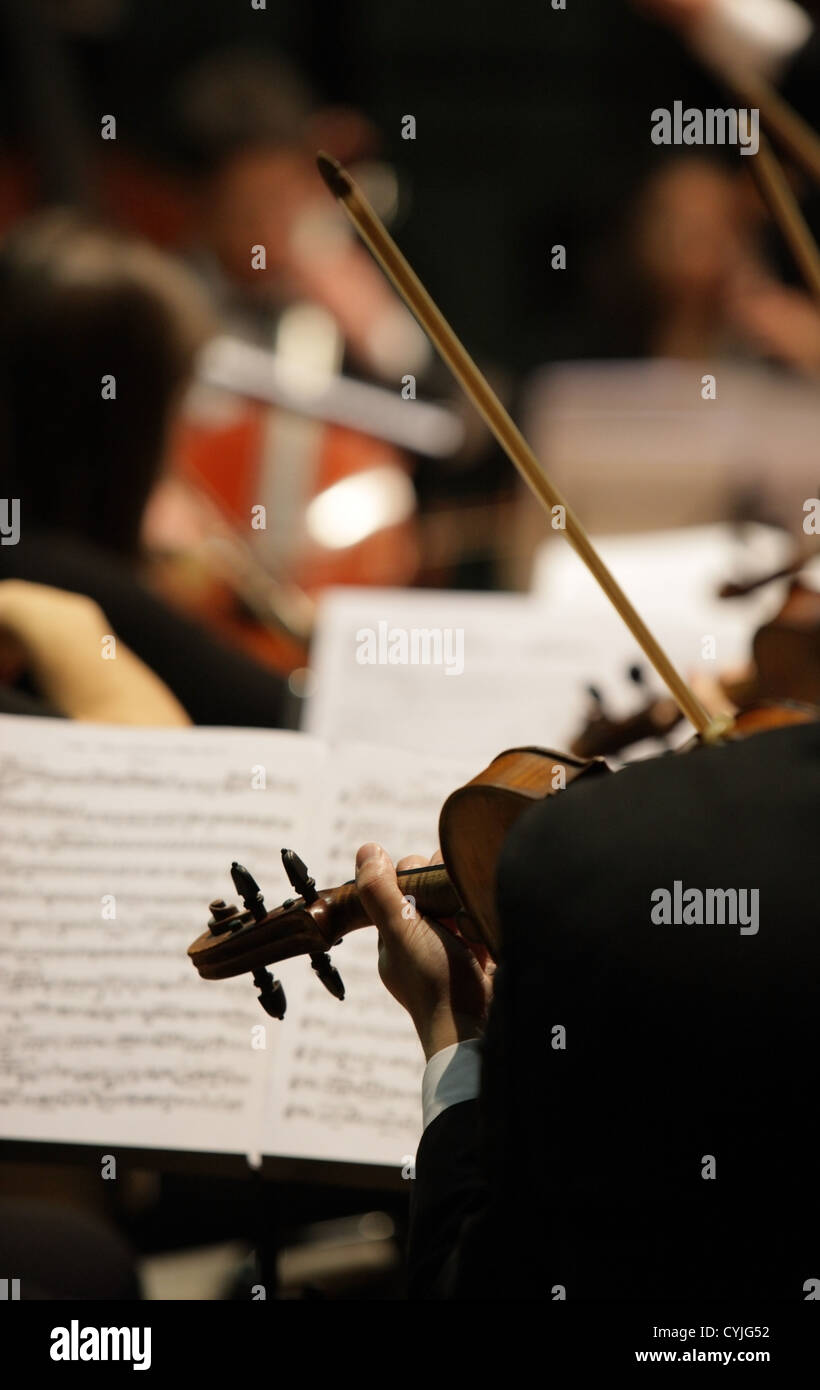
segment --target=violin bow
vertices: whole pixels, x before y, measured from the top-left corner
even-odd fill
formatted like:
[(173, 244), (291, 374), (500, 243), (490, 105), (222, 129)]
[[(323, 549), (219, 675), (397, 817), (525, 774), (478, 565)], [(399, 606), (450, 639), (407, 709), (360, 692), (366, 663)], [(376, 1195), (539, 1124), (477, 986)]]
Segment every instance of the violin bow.
[(766, 79), (753, 72), (748, 66), (706, 59), (690, 46), (690, 50), (711, 76), (729, 88), (739, 105), (758, 110), (762, 127), (757, 154), (750, 157), (750, 169), (756, 185), (796, 263), (810, 292), (820, 305), (820, 252), (797, 199), (770, 141), (776, 143), (813, 182), (820, 187), (820, 137)]
[(750, 170), (757, 186), (795, 261), (811, 294), (820, 307), (820, 251), (801, 209), (796, 196), (781, 165), (765, 135), (760, 134), (758, 152), (750, 158)]
[(763, 199), (811, 293), (820, 306), (820, 252), (784, 170), (769, 141), (776, 142), (816, 185), (820, 185), (820, 138), (767, 81), (747, 68), (729, 64), (706, 64), (707, 69), (730, 88), (738, 102), (759, 112), (762, 127), (757, 154), (750, 157), (750, 172)]
[(753, 73), (750, 69), (725, 65), (715, 69), (731, 88), (740, 104), (759, 110), (763, 126), (772, 140), (777, 142), (816, 184), (820, 185), (820, 138), (812, 128), (765, 79)]
[(561, 509), (562, 525), (553, 528), (564, 531), (569, 542), (594, 577), (669, 690), (681, 710), (705, 742), (720, 742), (734, 723), (729, 716), (712, 717), (667, 656), (595, 549), (584, 527), (540, 465), (529, 445), (390, 235), (385, 226), (349, 173), (331, 156), (321, 151), (316, 158), (319, 171), (331, 192), (340, 203), (357, 232), (412, 313), (418, 321), (500, 445), (554, 523), (556, 509)]

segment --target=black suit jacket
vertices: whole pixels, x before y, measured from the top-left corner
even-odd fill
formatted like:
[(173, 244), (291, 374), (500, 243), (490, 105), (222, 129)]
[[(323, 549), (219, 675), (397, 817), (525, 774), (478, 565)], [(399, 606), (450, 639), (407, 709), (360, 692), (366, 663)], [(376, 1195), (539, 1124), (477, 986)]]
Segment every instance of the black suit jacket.
[[(169, 686), (195, 724), (261, 727), (293, 727), (296, 711), (285, 680), (238, 650), (221, 643), (206, 628), (173, 609), (141, 583), (132, 565), (78, 537), (26, 527), (17, 545), (0, 546), (0, 579), (21, 579), (87, 595), (101, 605), (117, 635)], [(0, 684), (0, 712), (56, 715), (59, 711), (39, 699), (36, 692), (10, 689)]]
[[(806, 1280), (820, 1277), (815, 1122), (820, 1064), (820, 913), (820, 723), (757, 735), (746, 741), (641, 763), (602, 780), (582, 781), (526, 812), (508, 837), (498, 871), (498, 902), (506, 941), (484, 1046), (481, 1100), (453, 1106), (429, 1125), (418, 1150), (409, 1247), (410, 1293), (420, 1297), (566, 1298), (753, 1297), (802, 1300)], [(653, 891), (679, 880), (685, 889), (745, 888), (759, 893), (759, 931), (741, 935), (740, 925), (657, 925), (651, 919)]]

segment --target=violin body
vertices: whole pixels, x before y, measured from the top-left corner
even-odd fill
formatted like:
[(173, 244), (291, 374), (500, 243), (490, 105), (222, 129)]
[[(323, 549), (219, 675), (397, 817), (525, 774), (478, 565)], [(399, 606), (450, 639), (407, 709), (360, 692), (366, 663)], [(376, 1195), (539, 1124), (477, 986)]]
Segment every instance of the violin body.
[(498, 957), (501, 941), (495, 903), (495, 876), (503, 843), (514, 822), (533, 804), (562, 791), (581, 776), (599, 775), (611, 771), (602, 758), (587, 760), (532, 747), (503, 751), (484, 771), (446, 798), (439, 820), (439, 841), (443, 859), (465, 915), (458, 920), (461, 933), (474, 944), (483, 945), (494, 960)]
[(820, 704), (820, 593), (796, 578), (791, 584), (784, 605), (773, 619), (759, 628), (753, 640), (754, 675), (750, 687), (741, 693), (756, 700), (788, 698), (810, 704)]

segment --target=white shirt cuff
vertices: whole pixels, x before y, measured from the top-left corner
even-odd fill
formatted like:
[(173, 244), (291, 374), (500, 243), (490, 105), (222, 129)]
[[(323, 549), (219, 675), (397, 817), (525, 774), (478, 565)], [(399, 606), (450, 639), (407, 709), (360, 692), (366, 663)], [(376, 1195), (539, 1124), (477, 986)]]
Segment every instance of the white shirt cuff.
[(481, 1044), (480, 1039), (470, 1039), (449, 1046), (434, 1054), (427, 1063), (422, 1082), (423, 1126), (424, 1130), (443, 1111), (454, 1104), (477, 1098), (480, 1090)]

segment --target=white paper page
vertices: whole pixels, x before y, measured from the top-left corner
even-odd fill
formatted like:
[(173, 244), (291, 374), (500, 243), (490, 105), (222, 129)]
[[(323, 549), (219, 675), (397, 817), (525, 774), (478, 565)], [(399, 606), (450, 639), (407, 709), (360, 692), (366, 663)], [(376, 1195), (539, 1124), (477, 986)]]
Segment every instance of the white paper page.
[[(533, 595), (351, 589), (332, 590), (322, 600), (312, 661), (316, 686), (306, 711), (305, 727), (329, 742), (360, 738), (411, 749), (469, 754), (485, 764), (503, 748), (531, 744), (566, 750), (583, 727), (589, 706), (588, 685), (598, 688), (612, 717), (625, 717), (665, 690), (633, 637), (570, 546), (560, 537), (544, 546), (536, 568)], [(755, 629), (778, 611), (787, 590), (779, 582), (741, 599), (726, 601), (715, 597), (719, 582), (768, 573), (791, 557), (789, 538), (771, 527), (747, 526), (740, 540), (734, 527), (715, 526), (597, 539), (597, 548), (643, 619), (686, 679), (699, 670), (713, 678), (749, 660)], [(463, 632), (463, 673), (448, 676), (445, 665), (359, 661), (362, 631), (380, 632), (387, 638), (374, 655), (389, 658), (393, 633), (430, 630)], [(647, 743), (629, 750), (629, 758), (657, 754), (660, 745)], [(685, 720), (669, 740), (674, 747), (692, 735)], [(639, 691), (628, 674), (637, 663), (647, 684)]]
[[(211, 898), (235, 901), (229, 870), (232, 857), (242, 861), (278, 900), (286, 884), (279, 857), (280, 846), (303, 837), (308, 820), (305, 788), (314, 785), (325, 752), (305, 736), (267, 731), (133, 729), (37, 719), (0, 718), (0, 882), (3, 896), (4, 946), (0, 961), (0, 1133), (4, 1137), (154, 1148), (248, 1153), (259, 1150), (270, 1054), (251, 1049), (251, 1027), (264, 1019), (248, 976), (225, 982), (202, 982), (185, 953), (206, 922)], [(102, 919), (104, 895), (114, 895), (116, 921)], [(252, 788), (253, 768), (266, 770), (266, 788)]]
[[(741, 598), (723, 601), (716, 594), (721, 583), (767, 574), (788, 563), (793, 552), (788, 536), (774, 528), (756, 525), (743, 528), (742, 534), (726, 524), (595, 539), (596, 549), (686, 680), (699, 671), (714, 678), (749, 663), (755, 630), (778, 612), (787, 593), (787, 581), (776, 582)], [(535, 595), (543, 604), (545, 621), (559, 622), (562, 614), (571, 614), (576, 629), (601, 642), (605, 657), (594, 680), (612, 714), (622, 718), (640, 706), (642, 699), (626, 675), (630, 664), (639, 661), (659, 694), (664, 688), (613, 609), (601, 607), (601, 596), (593, 578), (566, 545), (547, 543), (540, 552), (534, 573)], [(671, 744), (683, 743), (692, 731), (687, 723), (673, 733)], [(653, 753), (652, 744), (642, 744), (630, 750), (629, 758)]]
[[(722, 582), (752, 579), (770, 573), (789, 563), (794, 547), (788, 534), (776, 528), (755, 524), (739, 528), (727, 525), (712, 525), (638, 534), (593, 538), (597, 549), (641, 614), (651, 613), (658, 629), (673, 621), (676, 613), (715, 626), (728, 643), (721, 659), (728, 661), (748, 656), (752, 633), (783, 601), (785, 584), (775, 583), (741, 599), (722, 600), (716, 596)], [(559, 540), (546, 542), (538, 552), (533, 577), (533, 593), (548, 603), (580, 608), (596, 603), (597, 585), (571, 549)]]
[[(306, 727), (330, 743), (359, 738), (416, 750), (472, 756), (476, 773), (504, 748), (531, 745), (567, 750), (584, 725), (589, 704), (588, 685), (600, 688), (613, 715), (621, 717), (644, 705), (647, 696), (629, 681), (629, 668), (637, 662), (644, 668), (653, 693), (664, 691), (625, 625), (585, 572), (581, 572), (581, 592), (550, 599), (518, 595), (336, 590), (323, 601), (313, 662), (317, 687), (306, 712)], [(357, 633), (383, 622), (389, 634), (402, 629), (458, 628), (464, 633), (464, 669), (461, 675), (447, 676), (441, 666), (358, 663)], [(667, 610), (656, 605), (653, 624), (666, 650), (684, 673), (697, 667), (704, 636), (714, 631), (715, 615), (673, 605)], [(733, 613), (722, 616), (717, 648), (719, 658), (730, 651), (738, 649), (738, 617)], [(677, 735), (682, 741), (693, 732), (686, 722)], [(659, 752), (657, 744), (635, 752)], [(581, 567), (573, 553), (566, 561)]]
[(799, 525), (804, 498), (816, 495), (820, 400), (814, 380), (758, 363), (721, 361), (717, 374), (717, 398), (706, 402), (701, 398), (701, 375), (715, 370), (714, 362), (656, 359), (558, 362), (539, 369), (525, 385), (523, 407), (524, 433), (558, 489), (564, 493), (588, 529), (613, 535), (654, 525), (663, 528), (721, 521), (739, 500), (758, 497), (763, 510)]
[[(330, 954), (347, 988), (345, 1001), (335, 1000), (316, 978), (306, 958), (286, 962), (277, 969), (288, 996), (288, 1013), (277, 1029), (265, 1152), (400, 1167), (414, 1154), (421, 1132), (421, 1080), (424, 1067), (423, 1053), (408, 1015), (386, 990), (377, 973), (377, 932), (371, 926), (349, 934)], [(321, 819), (317, 818), (311, 842), (294, 846), (322, 888), (352, 879), (356, 849), (370, 839), (382, 843), (395, 861), (413, 852), (429, 857), (437, 845), (438, 814), (447, 795), (479, 770), (469, 761), (457, 761), (349, 745), (333, 754)]]
[[(597, 622), (575, 623), (572, 613), (545, 614), (543, 604), (525, 595), (385, 590), (336, 589), (323, 598), (312, 664), (317, 685), (306, 712), (306, 727), (321, 738), (338, 743), (358, 739), (430, 753), (472, 758), (476, 773), (504, 748), (529, 745), (565, 747), (582, 722), (585, 684), (599, 677), (602, 663), (632, 651), (633, 645), (617, 626), (600, 631)], [(445, 665), (359, 663), (357, 633), (367, 628), (377, 632), (381, 622), (388, 632), (436, 629), (463, 634), (463, 672), (447, 676)], [(597, 618), (607, 609), (603, 598)]]

